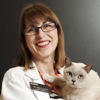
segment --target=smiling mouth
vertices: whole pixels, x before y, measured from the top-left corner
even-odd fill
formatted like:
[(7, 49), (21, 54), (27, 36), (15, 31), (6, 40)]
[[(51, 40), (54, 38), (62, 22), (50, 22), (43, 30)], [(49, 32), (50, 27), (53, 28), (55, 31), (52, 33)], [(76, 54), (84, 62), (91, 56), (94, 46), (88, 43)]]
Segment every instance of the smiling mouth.
[(51, 42), (49, 41), (43, 41), (39, 42), (36, 44), (38, 47), (42, 47), (46, 46)]

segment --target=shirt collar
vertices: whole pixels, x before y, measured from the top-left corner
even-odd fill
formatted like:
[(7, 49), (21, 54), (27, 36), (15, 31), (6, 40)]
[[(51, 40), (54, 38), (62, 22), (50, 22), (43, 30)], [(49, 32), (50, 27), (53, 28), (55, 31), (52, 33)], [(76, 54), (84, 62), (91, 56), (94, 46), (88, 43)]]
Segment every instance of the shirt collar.
[(27, 69), (29, 70), (25, 71), (25, 75), (31, 78), (32, 79), (39, 79), (40, 77), (38, 70), (36, 66), (35, 62), (32, 61), (30, 65), (31, 67), (31, 69)]

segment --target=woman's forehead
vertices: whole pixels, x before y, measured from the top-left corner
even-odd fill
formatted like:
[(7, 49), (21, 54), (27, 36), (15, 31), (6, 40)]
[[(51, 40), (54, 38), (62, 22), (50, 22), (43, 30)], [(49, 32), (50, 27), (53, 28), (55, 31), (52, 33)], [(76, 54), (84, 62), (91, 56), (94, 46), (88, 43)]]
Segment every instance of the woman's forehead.
[(42, 19), (26, 19), (25, 22), (25, 26), (27, 26), (31, 25), (36, 26), (43, 22), (44, 21), (46, 20)]
[(45, 23), (52, 22), (50, 20), (44, 19), (38, 19), (34, 20), (26, 20), (25, 23), (26, 28), (27, 27), (32, 26), (36, 26), (41, 25)]

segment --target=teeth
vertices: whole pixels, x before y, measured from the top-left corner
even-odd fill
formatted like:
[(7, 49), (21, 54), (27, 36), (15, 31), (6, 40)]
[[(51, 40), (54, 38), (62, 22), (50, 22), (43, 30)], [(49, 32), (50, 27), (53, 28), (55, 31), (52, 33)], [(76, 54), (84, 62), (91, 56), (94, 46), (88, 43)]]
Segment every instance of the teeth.
[(48, 41), (40, 43), (36, 44), (39, 46), (44, 46), (48, 44), (50, 42)]

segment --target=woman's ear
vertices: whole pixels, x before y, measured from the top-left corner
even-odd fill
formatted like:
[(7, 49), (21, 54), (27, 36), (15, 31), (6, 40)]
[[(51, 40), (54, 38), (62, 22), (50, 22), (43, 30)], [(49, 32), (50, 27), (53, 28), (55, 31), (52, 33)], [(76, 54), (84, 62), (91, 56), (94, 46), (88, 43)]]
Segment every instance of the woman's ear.
[(72, 61), (67, 57), (65, 59), (65, 67), (68, 67), (72, 65)]

